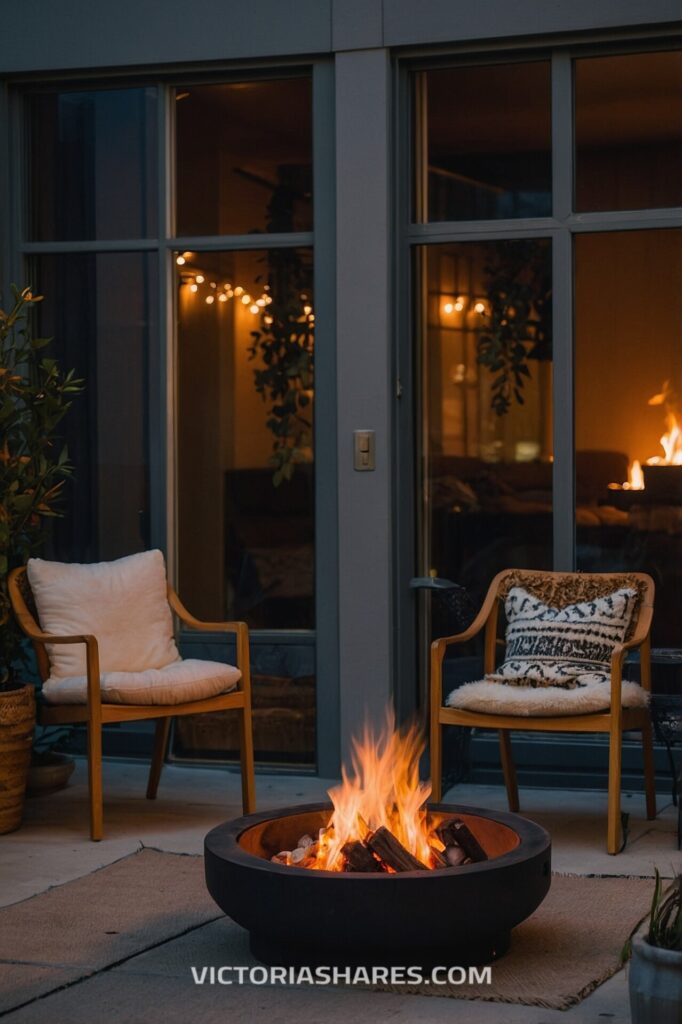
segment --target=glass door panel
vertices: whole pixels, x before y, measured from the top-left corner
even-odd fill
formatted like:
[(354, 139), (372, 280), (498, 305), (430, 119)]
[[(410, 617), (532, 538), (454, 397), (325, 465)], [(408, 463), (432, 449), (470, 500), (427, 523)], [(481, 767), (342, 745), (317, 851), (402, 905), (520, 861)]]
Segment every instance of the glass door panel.
[(678, 607), (682, 598), (682, 315), (682, 229), (664, 229), (580, 234), (575, 241), (576, 291), (576, 515), (578, 568), (587, 571), (648, 571), (656, 581), (656, 610), (652, 631), (654, 646), (679, 647)]
[[(178, 575), (183, 600), (197, 616), (212, 621), (237, 618), (250, 624), (253, 641), (255, 747), (261, 760), (304, 763), (314, 761), (315, 692), (314, 687), (314, 534), (313, 365), (314, 315), (311, 249), (273, 249), (256, 251), (177, 253), (178, 323)], [(189, 719), (178, 727), (180, 746), (185, 755), (223, 756), (237, 747), (235, 716), (214, 716), (211, 728)]]
[(419, 341), (422, 403), (419, 460), (421, 507), (421, 572), (446, 577), (465, 587), (477, 604), (495, 573), (508, 566), (552, 568), (552, 398), (551, 245), (547, 239), (437, 244), (417, 250), (418, 291), (421, 297)]

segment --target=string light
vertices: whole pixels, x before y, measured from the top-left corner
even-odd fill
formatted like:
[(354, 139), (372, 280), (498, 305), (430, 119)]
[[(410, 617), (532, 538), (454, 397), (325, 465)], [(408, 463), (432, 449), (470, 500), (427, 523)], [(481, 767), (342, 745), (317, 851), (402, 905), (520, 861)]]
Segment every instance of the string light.
[[(275, 322), (275, 318), (265, 311), (274, 300), (269, 293), (271, 286), (267, 284), (263, 285), (263, 291), (259, 297), (254, 299), (241, 285), (233, 285), (228, 281), (219, 286), (215, 281), (207, 282), (204, 274), (200, 272), (194, 274), (186, 272), (192, 269), (188, 267), (181, 275), (181, 283), (188, 286), (190, 293), (195, 294), (199, 291), (199, 285), (207, 285), (211, 290), (204, 298), (206, 305), (213, 305), (217, 296), (219, 302), (223, 304), (234, 298), (239, 298), (243, 306), (254, 316), (260, 314), (265, 325), (270, 326)], [(305, 302), (298, 320), (305, 318), (309, 327), (314, 324), (315, 318), (312, 306), (306, 293), (301, 293), (300, 298)], [(186, 252), (176, 256), (176, 265), (185, 266), (192, 253)]]

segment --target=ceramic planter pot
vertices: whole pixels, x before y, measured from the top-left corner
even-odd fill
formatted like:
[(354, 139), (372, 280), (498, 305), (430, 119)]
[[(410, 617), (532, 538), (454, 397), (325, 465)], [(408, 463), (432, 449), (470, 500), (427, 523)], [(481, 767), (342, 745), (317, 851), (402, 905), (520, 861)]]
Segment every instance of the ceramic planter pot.
[(33, 684), (28, 684), (13, 690), (0, 692), (0, 835), (15, 830), (21, 824), (27, 775), (30, 761), (35, 721), (35, 700)]
[(629, 969), (629, 992), (632, 1024), (682, 1024), (682, 951), (665, 949), (650, 945), (641, 934), (632, 940), (632, 957)]

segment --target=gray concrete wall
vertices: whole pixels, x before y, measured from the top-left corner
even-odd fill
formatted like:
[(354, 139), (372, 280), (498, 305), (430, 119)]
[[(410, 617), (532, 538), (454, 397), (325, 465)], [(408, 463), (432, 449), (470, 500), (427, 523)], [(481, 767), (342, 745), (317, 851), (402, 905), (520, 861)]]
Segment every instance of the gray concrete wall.
[(386, 46), (442, 44), (582, 31), (680, 23), (682, 14), (679, 0), (541, 0), (382, 0), (243, 0), (117, 0), (113, 3), (90, 0), (0, 0), (0, 75), (98, 68), (102, 69), (303, 55)]

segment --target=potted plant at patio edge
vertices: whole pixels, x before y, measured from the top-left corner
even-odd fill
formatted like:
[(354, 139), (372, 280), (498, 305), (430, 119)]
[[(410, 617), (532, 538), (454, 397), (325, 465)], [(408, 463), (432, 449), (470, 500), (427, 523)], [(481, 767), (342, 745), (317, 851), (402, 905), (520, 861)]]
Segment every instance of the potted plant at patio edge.
[(32, 336), (31, 310), (43, 297), (33, 295), (30, 289), (13, 288), (13, 307), (7, 312), (0, 308), (0, 835), (20, 827), (35, 721), (34, 685), (22, 680), (20, 665), (26, 659), (21, 632), (12, 614), (7, 587), (8, 573), (39, 551), (43, 542), (45, 519), (60, 514), (56, 508), (66, 478), (71, 475), (66, 446), (61, 446), (55, 430), (70, 406), (71, 396), (82, 389), (81, 381), (74, 378), (74, 370), (63, 374), (55, 361), (41, 353), (50, 340)]
[(671, 888), (664, 894), (660, 874), (656, 868), (656, 878), (648, 930), (642, 929), (635, 935), (625, 949), (631, 948), (632, 957), (629, 972), (629, 991), (632, 1024), (679, 1024), (682, 1019), (682, 874), (677, 875)]

